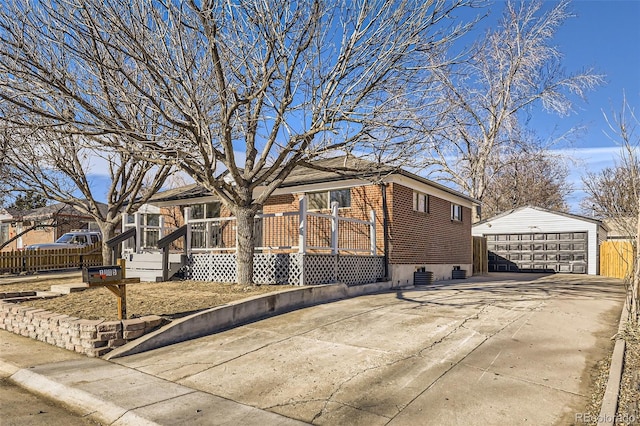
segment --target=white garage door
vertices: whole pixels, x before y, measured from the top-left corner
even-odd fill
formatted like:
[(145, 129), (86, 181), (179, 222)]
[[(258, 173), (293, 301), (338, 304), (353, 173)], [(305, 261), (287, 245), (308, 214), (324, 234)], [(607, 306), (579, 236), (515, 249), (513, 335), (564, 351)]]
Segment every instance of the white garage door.
[(517, 234), (500, 234), (486, 235), (489, 254), (489, 271), (493, 272), (510, 271), (537, 272), (550, 271), (568, 273), (587, 273), (587, 232), (573, 232), (569, 233), (539, 233)]

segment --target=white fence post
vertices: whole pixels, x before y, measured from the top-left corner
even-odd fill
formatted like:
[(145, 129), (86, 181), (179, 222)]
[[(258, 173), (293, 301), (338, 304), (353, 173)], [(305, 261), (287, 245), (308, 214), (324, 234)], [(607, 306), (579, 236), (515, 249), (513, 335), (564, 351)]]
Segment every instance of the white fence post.
[(191, 240), (192, 242), (191, 225), (190, 221), (191, 217), (191, 207), (185, 207), (184, 212), (184, 222), (186, 226), (187, 224), (186, 240), (185, 245), (186, 243), (186, 250), (188, 255), (190, 255), (192, 250), (192, 247)]
[(374, 256), (377, 254), (376, 239), (376, 218), (375, 211), (371, 209), (370, 214), (370, 245), (371, 255)]
[(331, 217), (332, 215), (331, 224), (331, 251), (333, 255), (338, 254), (339, 246), (338, 244), (339, 236), (338, 212), (339, 204), (337, 201), (331, 202)]
[(136, 253), (141, 253), (142, 251), (142, 243), (141, 245), (143, 238), (142, 232), (142, 227), (141, 220), (142, 216), (140, 212), (136, 212), (134, 215), (134, 223), (136, 230), (136, 235), (135, 239), (136, 243)]
[(302, 194), (299, 201), (299, 243), (298, 241), (299, 249), (298, 249), (299, 253), (306, 253), (307, 237), (307, 199), (306, 195)]

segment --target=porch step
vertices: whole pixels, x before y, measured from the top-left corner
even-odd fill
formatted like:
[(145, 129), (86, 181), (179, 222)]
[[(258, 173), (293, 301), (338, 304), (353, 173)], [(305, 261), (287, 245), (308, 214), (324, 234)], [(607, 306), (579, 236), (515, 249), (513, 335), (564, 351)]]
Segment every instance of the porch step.
[[(140, 253), (138, 254), (129, 254), (125, 256), (126, 264), (126, 278), (140, 278), (141, 281), (156, 282), (162, 281), (162, 253)], [(183, 265), (182, 258), (182, 254), (174, 254), (169, 254), (169, 279), (178, 272)]]

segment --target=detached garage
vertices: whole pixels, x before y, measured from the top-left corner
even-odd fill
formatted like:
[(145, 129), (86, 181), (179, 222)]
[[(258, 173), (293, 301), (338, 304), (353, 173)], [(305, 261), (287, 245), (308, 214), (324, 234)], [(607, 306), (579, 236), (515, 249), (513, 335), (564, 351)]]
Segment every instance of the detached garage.
[(471, 231), (474, 236), (483, 236), (487, 238), (487, 246), (489, 254), (488, 265), (490, 272), (518, 272), (550, 272), (598, 274), (599, 264), (599, 244), (606, 239), (607, 229), (600, 221), (582, 216), (548, 210), (536, 207), (521, 207), (474, 224)]

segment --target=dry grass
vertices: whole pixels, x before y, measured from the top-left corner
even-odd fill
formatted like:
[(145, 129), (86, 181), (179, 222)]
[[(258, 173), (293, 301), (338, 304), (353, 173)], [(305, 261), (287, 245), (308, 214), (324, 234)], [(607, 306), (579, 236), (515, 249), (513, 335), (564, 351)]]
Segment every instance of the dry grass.
[[(173, 318), (183, 316), (189, 313), (221, 305), (249, 297), (297, 287), (291, 286), (243, 286), (239, 285), (192, 281), (171, 281), (162, 283), (144, 283), (127, 285), (127, 318), (133, 318), (148, 315), (158, 315)], [(83, 291), (55, 298), (22, 302), (23, 305), (35, 307), (54, 312), (84, 319), (98, 319), (113, 320), (117, 319), (117, 298), (105, 288), (91, 288)], [(49, 290), (53, 284), (81, 283), (81, 279), (77, 277), (72, 279), (68, 278), (0, 285), (0, 292), (27, 291), (38, 291)]]
[(624, 365), (619, 398), (618, 403), (618, 412), (616, 420), (616, 425), (636, 425), (640, 424), (640, 332), (638, 326), (634, 327), (628, 324), (624, 336), (626, 343)]

